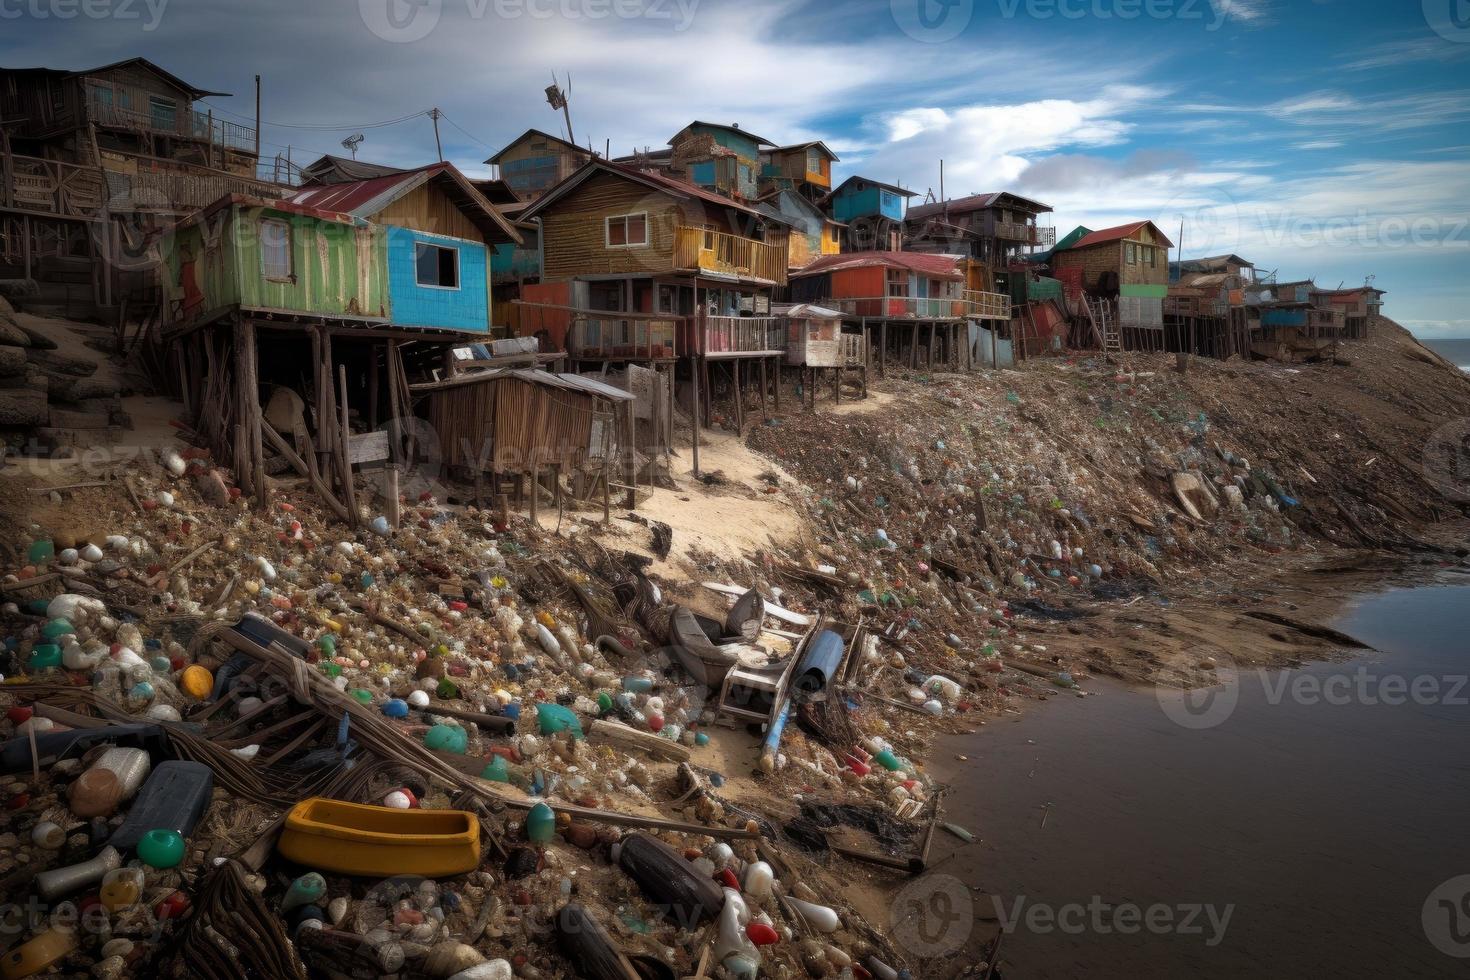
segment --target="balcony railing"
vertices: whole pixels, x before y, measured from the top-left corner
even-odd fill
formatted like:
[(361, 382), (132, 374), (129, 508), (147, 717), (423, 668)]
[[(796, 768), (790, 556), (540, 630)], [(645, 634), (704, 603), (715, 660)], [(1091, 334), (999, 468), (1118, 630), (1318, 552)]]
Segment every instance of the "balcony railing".
[(994, 227), (994, 238), (998, 239), (1022, 242), (1029, 245), (1048, 247), (1055, 243), (1055, 227), (1041, 227), (1022, 222), (997, 222)]
[(184, 107), (165, 108), (161, 106), (144, 109), (122, 106), (98, 99), (94, 90), (88, 104), (89, 116), (99, 126), (145, 132), (212, 143), (213, 145), (242, 150), (254, 151), (256, 131), (250, 126), (228, 121)]
[(975, 318), (1010, 319), (1010, 298), (1003, 294), (967, 290), (959, 297), (942, 297), (932, 298), (901, 296), (862, 298), (838, 298), (821, 300), (821, 305), (852, 316), (893, 319), (912, 319), (919, 320)]
[(703, 319), (704, 327), (703, 351), (708, 354), (786, 350), (785, 328), (777, 317), (708, 316)]
[(25, 210), (75, 217), (95, 217), (101, 213), (106, 199), (104, 182), (100, 170), (56, 161), (24, 156), (11, 156), (10, 160), (12, 168), (11, 178), (0, 191), (7, 206)]
[(568, 352), (574, 357), (620, 359), (663, 359), (677, 356), (676, 344), (679, 319), (655, 320), (641, 318), (619, 317), (615, 312), (603, 316), (576, 314), (567, 333)]
[(777, 246), (726, 233), (679, 225), (675, 230), (674, 267), (679, 270), (730, 276), (782, 285), (787, 281), (787, 250), (785, 246)]

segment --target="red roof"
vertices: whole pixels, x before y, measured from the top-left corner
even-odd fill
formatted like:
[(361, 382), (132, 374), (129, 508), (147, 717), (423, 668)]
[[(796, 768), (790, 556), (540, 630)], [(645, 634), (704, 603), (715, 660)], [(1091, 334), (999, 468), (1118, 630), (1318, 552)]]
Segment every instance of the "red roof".
[(903, 269), (934, 278), (964, 280), (964, 275), (958, 270), (956, 257), (940, 254), (914, 252), (870, 251), (823, 256), (804, 267), (798, 272), (794, 270), (789, 276), (796, 278), (849, 269), (877, 267)]
[(324, 210), (347, 213), (359, 218), (371, 219), (399, 197), (430, 181), (436, 181), (468, 218), (492, 241), (520, 241), (519, 231), (450, 163), (441, 161), (423, 167), (352, 182), (303, 187), (288, 199), (293, 204)]
[[(449, 167), (448, 163), (438, 162), (424, 167), (358, 181), (307, 187), (300, 190), (289, 198), (290, 202), (317, 208), (348, 213), (358, 213), (406, 183), (420, 180), (423, 174), (430, 174)], [(372, 211), (379, 210), (373, 206)]]
[(1080, 249), (1130, 238), (1146, 226), (1152, 228), (1154, 236), (1159, 243), (1166, 247), (1172, 247), (1173, 243), (1150, 221), (1145, 220), (1095, 231), (1073, 244), (1069, 249)]

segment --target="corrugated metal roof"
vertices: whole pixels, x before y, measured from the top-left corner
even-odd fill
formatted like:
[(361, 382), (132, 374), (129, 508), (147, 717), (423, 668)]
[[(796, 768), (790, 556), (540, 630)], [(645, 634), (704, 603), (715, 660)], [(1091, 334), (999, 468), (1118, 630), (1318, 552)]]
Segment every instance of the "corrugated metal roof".
[(1049, 205), (1009, 192), (987, 192), (950, 200), (949, 202), (940, 202), (911, 206), (906, 213), (909, 219), (920, 219), (936, 215), (951, 214), (962, 214), (993, 207), (1005, 196), (1036, 208), (1040, 212), (1049, 212), (1053, 209)]
[(546, 209), (593, 174), (600, 171), (609, 173), (679, 197), (698, 199), (721, 207), (735, 210), (754, 217), (767, 218), (764, 214), (738, 202), (692, 184), (658, 173), (646, 171), (604, 159), (598, 158), (590, 161), (549, 190), (521, 214), (522, 219), (528, 219)]
[(422, 167), (364, 180), (302, 188), (288, 199), (290, 203), (323, 210), (342, 212), (369, 220), (394, 201), (431, 180), (447, 180), (446, 190), (465, 213), (492, 241), (521, 241), (519, 231), (450, 163), (438, 162)]
[(844, 313), (809, 303), (799, 304), (772, 304), (772, 315), (800, 319), (804, 318), (823, 319), (843, 319)]
[(1129, 238), (1146, 226), (1152, 227), (1155, 236), (1164, 247), (1172, 247), (1172, 243), (1149, 219), (1095, 231), (1081, 239), (1070, 247), (1074, 249), (1083, 248)]
[(913, 252), (872, 251), (823, 256), (799, 270), (790, 273), (790, 278), (798, 278), (828, 273), (840, 270), (871, 267), (898, 268), (937, 278), (964, 280), (964, 275), (958, 270), (956, 256)]

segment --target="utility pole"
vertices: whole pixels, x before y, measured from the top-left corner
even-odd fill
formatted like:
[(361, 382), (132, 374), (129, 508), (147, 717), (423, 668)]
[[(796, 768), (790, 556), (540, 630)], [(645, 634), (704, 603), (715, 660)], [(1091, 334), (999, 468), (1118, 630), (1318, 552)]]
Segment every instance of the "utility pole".
[(261, 76), (257, 73), (254, 77), (255, 91), (255, 133), (254, 146), (257, 163), (260, 155), (261, 135)]
[(436, 149), (438, 153), (438, 158), (440, 162), (444, 161), (440, 139), (438, 121), (441, 115), (440, 110), (436, 107), (430, 110), (429, 114), (433, 122), (434, 132), (436, 143)]
[(570, 78), (568, 74), (566, 90), (561, 89), (553, 72), (553, 83), (544, 90), (549, 104), (554, 110), (559, 109), (563, 111), (567, 132), (567, 141), (575, 146), (576, 142), (573, 133), (569, 110)]

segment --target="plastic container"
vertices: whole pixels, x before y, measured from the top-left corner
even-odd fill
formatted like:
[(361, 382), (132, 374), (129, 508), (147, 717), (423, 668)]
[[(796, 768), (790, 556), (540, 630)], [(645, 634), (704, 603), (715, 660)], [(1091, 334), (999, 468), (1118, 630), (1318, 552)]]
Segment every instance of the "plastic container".
[(120, 868), (121, 856), (117, 849), (108, 845), (91, 860), (42, 872), (34, 880), (35, 889), (42, 899), (49, 901), (95, 884), (111, 871)]
[(288, 814), (277, 848), (282, 855), (305, 866), (341, 874), (384, 877), (408, 874), (439, 877), (465, 873), (479, 866), (480, 852), (479, 822), (475, 815), (466, 811), (417, 809), (401, 810), (345, 802), (316, 797), (298, 803)]
[(78, 946), (77, 932), (52, 928), (38, 935), (23, 945), (7, 952), (0, 959), (0, 974), (7, 980), (18, 980), (44, 971), (60, 960)]
[(493, 755), (479, 777), (489, 781), (505, 783), (509, 783), (509, 768), (506, 759), (500, 755)]
[(583, 732), (580, 721), (574, 712), (562, 705), (553, 703), (538, 703), (537, 708), (537, 723), (540, 734), (547, 735), (568, 731), (576, 738), (583, 738)]
[(146, 832), (138, 843), (137, 848), (138, 857), (148, 866), (159, 869), (170, 869), (181, 863), (185, 855), (186, 847), (183, 835), (172, 829), (159, 828)]
[(554, 838), (556, 830), (556, 815), (550, 806), (543, 802), (539, 802), (532, 807), (527, 816), (525, 824), (527, 837), (530, 841), (538, 843), (548, 843)]
[(130, 908), (136, 904), (142, 896), (145, 883), (145, 875), (141, 868), (128, 867), (112, 870), (104, 876), (99, 895), (100, 901), (110, 913)]

